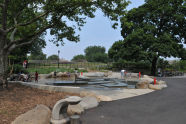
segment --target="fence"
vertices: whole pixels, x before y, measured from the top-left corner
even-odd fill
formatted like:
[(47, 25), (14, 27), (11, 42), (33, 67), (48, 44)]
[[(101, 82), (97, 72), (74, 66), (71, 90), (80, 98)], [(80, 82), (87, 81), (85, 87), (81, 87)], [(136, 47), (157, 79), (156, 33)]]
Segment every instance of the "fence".
[[(83, 68), (88, 69), (86, 68), (95, 69), (107, 68), (111, 67), (112, 63), (108, 63), (92, 62), (71, 62), (63, 61), (59, 61), (59, 68)], [(54, 60), (30, 60), (28, 66), (28, 68), (45, 68), (56, 67), (57, 69), (58, 65), (58, 61)]]

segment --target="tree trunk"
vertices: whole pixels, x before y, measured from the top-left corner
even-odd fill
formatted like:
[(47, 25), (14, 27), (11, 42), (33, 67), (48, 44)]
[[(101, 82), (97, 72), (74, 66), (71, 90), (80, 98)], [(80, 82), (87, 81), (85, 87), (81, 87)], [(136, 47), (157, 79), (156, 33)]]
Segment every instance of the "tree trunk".
[(151, 75), (155, 76), (156, 75), (157, 67), (157, 63), (158, 57), (154, 57), (152, 61), (151, 70)]
[(0, 85), (4, 88), (6, 84), (6, 88), (8, 88), (7, 76), (8, 62), (8, 55), (6, 54), (1, 50), (0, 51)]

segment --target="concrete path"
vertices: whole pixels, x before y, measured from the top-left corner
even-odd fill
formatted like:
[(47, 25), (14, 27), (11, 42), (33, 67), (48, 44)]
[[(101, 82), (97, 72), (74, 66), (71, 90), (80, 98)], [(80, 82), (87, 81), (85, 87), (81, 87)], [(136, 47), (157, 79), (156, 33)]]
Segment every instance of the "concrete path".
[(97, 108), (87, 111), (82, 117), (82, 123), (85, 124), (186, 124), (186, 78), (163, 78), (163, 80), (167, 81), (168, 85), (168, 88), (162, 89), (164, 90), (154, 92), (140, 96), (111, 102), (102, 102)]

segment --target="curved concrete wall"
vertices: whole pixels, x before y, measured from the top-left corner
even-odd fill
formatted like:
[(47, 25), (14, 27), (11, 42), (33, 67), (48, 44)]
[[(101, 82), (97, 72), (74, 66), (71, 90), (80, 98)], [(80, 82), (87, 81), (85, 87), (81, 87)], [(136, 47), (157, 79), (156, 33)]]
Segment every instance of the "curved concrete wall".
[(18, 83), (23, 85), (28, 86), (35, 88), (42, 89), (42, 90), (55, 91), (61, 92), (76, 93), (80, 93), (82, 91), (88, 91), (88, 90), (78, 87), (64, 86), (57, 86), (47, 85), (30, 82), (26, 82), (16, 81), (11, 81), (8, 83)]

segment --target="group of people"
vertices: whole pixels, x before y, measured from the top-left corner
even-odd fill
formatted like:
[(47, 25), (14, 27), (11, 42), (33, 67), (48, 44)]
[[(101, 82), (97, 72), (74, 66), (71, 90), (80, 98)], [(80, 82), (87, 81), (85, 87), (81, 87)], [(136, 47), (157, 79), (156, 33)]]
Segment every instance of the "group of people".
[[(23, 68), (27, 68), (28, 66), (28, 62), (29, 61), (25, 60), (23, 62)], [(37, 71), (35, 73), (35, 82), (38, 82), (38, 75), (39, 75)], [(23, 76), (20, 76), (27, 80), (29, 79), (29, 75), (25, 75), (21, 74)]]
[[(19, 73), (18, 74), (17, 80), (27, 82), (31, 82), (32, 80), (32, 78), (30, 74), (25, 74), (21, 72)], [(36, 71), (34, 75), (35, 81), (36, 82), (38, 82), (38, 77), (39, 75), (37, 71)], [(13, 79), (11, 80), (15, 80), (17, 79)]]

